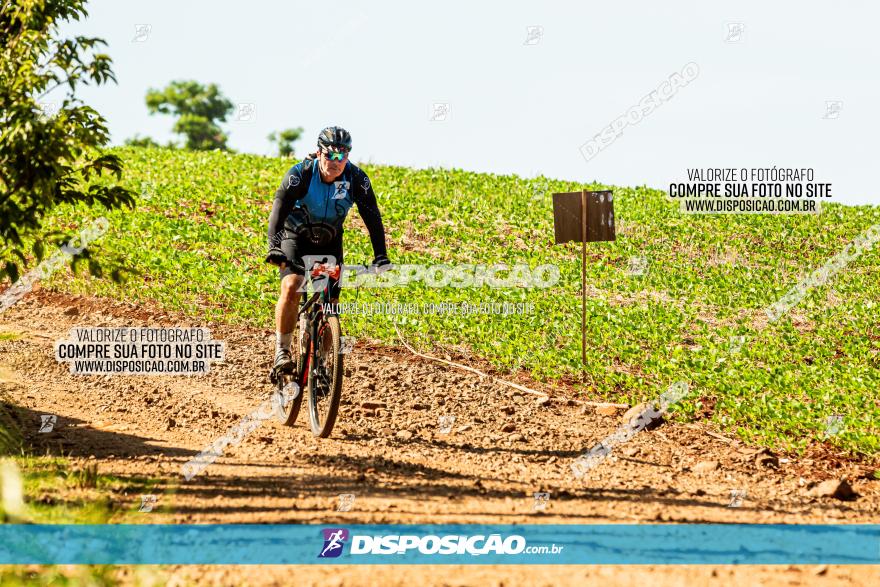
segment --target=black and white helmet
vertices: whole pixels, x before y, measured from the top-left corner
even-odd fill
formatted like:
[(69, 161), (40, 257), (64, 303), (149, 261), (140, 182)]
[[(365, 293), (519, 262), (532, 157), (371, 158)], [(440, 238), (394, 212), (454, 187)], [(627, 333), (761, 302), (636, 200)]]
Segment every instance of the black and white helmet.
[(324, 128), (319, 135), (317, 143), (319, 150), (324, 151), (328, 150), (335, 151), (342, 151), (347, 152), (351, 150), (352, 146), (352, 141), (350, 133), (341, 127), (334, 126)]

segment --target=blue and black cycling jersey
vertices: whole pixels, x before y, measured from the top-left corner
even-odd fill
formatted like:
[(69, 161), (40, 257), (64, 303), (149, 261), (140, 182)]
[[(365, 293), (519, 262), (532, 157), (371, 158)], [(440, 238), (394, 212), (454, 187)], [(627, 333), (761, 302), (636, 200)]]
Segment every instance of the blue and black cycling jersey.
[(279, 188), (276, 192), (268, 227), (269, 249), (276, 248), (281, 239), (294, 235), (298, 239), (307, 239), (314, 245), (327, 245), (335, 241), (341, 240), (344, 220), (352, 206), (356, 205), (369, 233), (374, 256), (387, 256), (384, 229), (381, 216), (369, 178), (365, 172), (349, 161), (340, 176), (333, 182), (325, 183), (322, 179), (315, 159), (308, 158), (293, 166), (285, 175)]

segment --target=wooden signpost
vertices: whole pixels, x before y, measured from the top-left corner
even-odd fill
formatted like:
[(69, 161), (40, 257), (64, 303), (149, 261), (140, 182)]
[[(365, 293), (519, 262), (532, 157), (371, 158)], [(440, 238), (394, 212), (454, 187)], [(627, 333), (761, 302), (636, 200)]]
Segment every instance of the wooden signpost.
[(586, 369), (586, 242), (612, 241), (616, 240), (614, 223), (613, 196), (612, 191), (601, 191), (593, 192), (584, 190), (580, 192), (560, 193), (553, 193), (553, 204), (555, 239), (556, 244), (568, 242), (582, 242), (582, 367)]

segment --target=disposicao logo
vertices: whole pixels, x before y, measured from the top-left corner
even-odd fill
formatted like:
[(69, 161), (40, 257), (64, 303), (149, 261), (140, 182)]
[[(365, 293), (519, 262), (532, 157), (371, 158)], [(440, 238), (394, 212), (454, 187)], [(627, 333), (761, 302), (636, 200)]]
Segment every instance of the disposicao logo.
[(350, 555), (405, 555), (414, 550), (421, 555), (466, 555), (476, 556), (492, 554), (508, 555), (529, 554), (556, 554), (562, 551), (563, 547), (549, 546), (527, 546), (525, 538), (519, 535), (502, 536), (498, 534), (468, 536), (464, 535), (427, 536), (405, 535), (384, 535), (380, 536), (360, 535), (351, 535), (347, 529), (332, 528), (323, 530), (324, 544), (318, 558), (334, 558), (342, 555), (344, 544), (350, 540)]
[(324, 541), (322, 549), (317, 558), (334, 558), (338, 557), (342, 554), (344, 545), (349, 537), (349, 530), (342, 528), (331, 528), (322, 530)]

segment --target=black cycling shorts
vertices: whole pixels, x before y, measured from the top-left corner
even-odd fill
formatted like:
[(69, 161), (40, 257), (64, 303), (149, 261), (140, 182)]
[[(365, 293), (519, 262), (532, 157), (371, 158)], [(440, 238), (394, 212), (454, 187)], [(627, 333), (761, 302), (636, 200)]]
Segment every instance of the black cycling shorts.
[[(342, 234), (339, 235), (327, 244), (317, 245), (304, 238), (299, 238), (289, 231), (285, 230), (284, 235), (280, 243), (280, 248), (289, 261), (280, 271), (280, 280), (289, 275), (305, 275), (306, 269), (304, 256), (309, 255), (322, 257), (316, 261), (338, 264), (341, 268), (343, 264), (343, 257)], [(331, 278), (330, 298), (338, 298), (341, 290), (337, 279)], [(310, 259), (310, 264), (314, 264), (317, 259)]]

